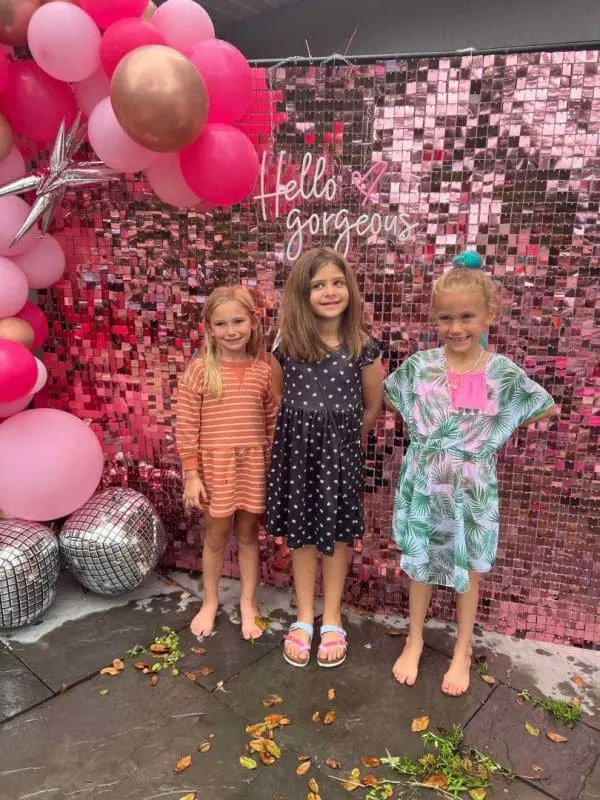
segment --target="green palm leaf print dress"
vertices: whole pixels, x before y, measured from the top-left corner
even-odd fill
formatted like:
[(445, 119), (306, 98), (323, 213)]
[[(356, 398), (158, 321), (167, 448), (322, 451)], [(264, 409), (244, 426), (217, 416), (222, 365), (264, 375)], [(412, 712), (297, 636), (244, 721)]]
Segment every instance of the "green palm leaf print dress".
[(460, 593), (469, 590), (469, 570), (481, 573), (489, 571), (495, 562), (499, 524), (498, 490), (496, 472), (496, 452), (519, 426), (549, 409), (555, 403), (549, 393), (506, 357), (489, 353), (485, 374), (487, 398), (482, 409), (454, 408), (444, 366), (443, 350), (438, 348), (414, 354), (385, 380), (385, 394), (390, 403), (403, 417), (411, 439), (398, 479), (393, 518), (393, 537), (402, 552), (401, 565), (409, 577), (419, 582), (450, 586)]

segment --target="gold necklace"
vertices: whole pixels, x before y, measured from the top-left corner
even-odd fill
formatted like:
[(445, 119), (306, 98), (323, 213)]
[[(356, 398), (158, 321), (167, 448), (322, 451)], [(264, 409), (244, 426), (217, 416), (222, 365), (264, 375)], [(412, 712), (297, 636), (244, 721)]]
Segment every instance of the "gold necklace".
[[(443, 347), (443, 354), (444, 366), (446, 379), (449, 385), (453, 390), (457, 390), (460, 382), (460, 376), (473, 371), (478, 367), (485, 352), (484, 348), (481, 347), (476, 360), (473, 364), (464, 369), (460, 370), (452, 369), (448, 362), (446, 352), (446, 346)], [(449, 376), (449, 370), (458, 376), (458, 380), (451, 380)]]

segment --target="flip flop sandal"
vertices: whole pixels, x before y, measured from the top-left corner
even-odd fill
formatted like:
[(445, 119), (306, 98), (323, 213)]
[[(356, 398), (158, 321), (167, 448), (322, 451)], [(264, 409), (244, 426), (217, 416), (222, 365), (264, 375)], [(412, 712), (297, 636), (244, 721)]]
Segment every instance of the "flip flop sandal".
[[(338, 634), (336, 638), (329, 642), (320, 644), (317, 655), (317, 662), (320, 667), (327, 668), (335, 667), (340, 665), (346, 660), (348, 644), (347, 635), (346, 631), (342, 628), (338, 626), (328, 625), (323, 625), (320, 629), (321, 638), (325, 633), (333, 633)], [(331, 649), (340, 647), (344, 648), (343, 654), (336, 660), (326, 660), (321, 657), (321, 653), (325, 654)]]
[[(293, 658), (286, 653), (285, 644), (288, 643), (295, 645), (299, 649), (299, 653), (310, 653), (312, 643), (312, 639), (314, 631), (313, 626), (307, 623), (296, 621), (290, 625), (289, 631), (284, 640), (283, 658), (289, 664), (295, 667), (302, 668), (308, 664), (310, 656), (303, 660)], [(310, 641), (306, 643), (292, 633), (296, 630), (301, 630), (309, 635)]]

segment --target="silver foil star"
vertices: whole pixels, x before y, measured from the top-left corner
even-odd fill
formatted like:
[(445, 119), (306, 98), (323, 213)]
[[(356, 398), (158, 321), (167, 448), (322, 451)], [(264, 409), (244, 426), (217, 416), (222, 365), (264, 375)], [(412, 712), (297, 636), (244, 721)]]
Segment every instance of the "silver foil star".
[(53, 218), (60, 206), (66, 191), (83, 186), (97, 184), (116, 179), (118, 171), (109, 167), (101, 161), (77, 162), (72, 160), (83, 144), (86, 133), (86, 126), (81, 121), (79, 113), (67, 133), (64, 119), (60, 126), (51, 153), (48, 167), (40, 170), (33, 174), (8, 183), (0, 187), (0, 197), (23, 194), (32, 191), (36, 191), (36, 198), (25, 221), (12, 241), (11, 246), (15, 244), (42, 218), (41, 227), (43, 234), (47, 233)]

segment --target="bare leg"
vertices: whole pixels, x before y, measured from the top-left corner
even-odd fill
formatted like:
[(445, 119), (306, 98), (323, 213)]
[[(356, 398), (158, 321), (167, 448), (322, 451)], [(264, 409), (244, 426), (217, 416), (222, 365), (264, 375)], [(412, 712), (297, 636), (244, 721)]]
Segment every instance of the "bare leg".
[(218, 590), (219, 581), (223, 571), (224, 553), (231, 532), (232, 516), (224, 518), (214, 518), (207, 514), (205, 535), (202, 558), (203, 578), (203, 603), (200, 610), (191, 623), (190, 627), (193, 634), (197, 636), (207, 636), (212, 633), (219, 603)]
[(409, 633), (402, 653), (396, 661), (393, 667), (393, 675), (399, 683), (413, 686), (417, 679), (419, 663), (423, 647), (423, 628), (432, 593), (432, 585), (411, 581), (409, 591)]
[[(323, 556), (322, 563), (324, 594), (323, 624), (341, 626), (341, 604), (348, 567), (347, 545), (343, 542), (335, 542), (333, 556)], [(342, 657), (343, 650), (340, 646), (324, 651), (325, 657), (320, 656), (321, 660), (334, 661)], [(336, 634), (327, 633), (322, 636), (322, 643), (325, 644), (330, 641), (334, 641), (338, 638)]]
[[(315, 546), (307, 545), (300, 548), (292, 549), (292, 566), (297, 604), (297, 620), (312, 625), (314, 621), (314, 602), (317, 555)], [(290, 658), (294, 660), (308, 660), (309, 653), (300, 654), (297, 646), (291, 643), (286, 643), (285, 649)], [(294, 637), (308, 644), (309, 640), (308, 634), (300, 630), (294, 630)]]
[(238, 547), (238, 557), (241, 579), (241, 587), (240, 606), (243, 638), (247, 640), (259, 638), (264, 631), (256, 624), (256, 619), (260, 614), (257, 601), (257, 587), (259, 568), (258, 515), (242, 510), (237, 510), (235, 518), (235, 530)]
[(467, 592), (458, 594), (456, 598), (458, 625), (458, 633), (453, 655), (448, 671), (444, 675), (442, 683), (442, 691), (447, 694), (457, 696), (464, 694), (469, 689), (472, 651), (472, 637), (476, 616), (479, 594), (479, 585), (480, 577), (477, 573), (469, 572), (470, 588)]

